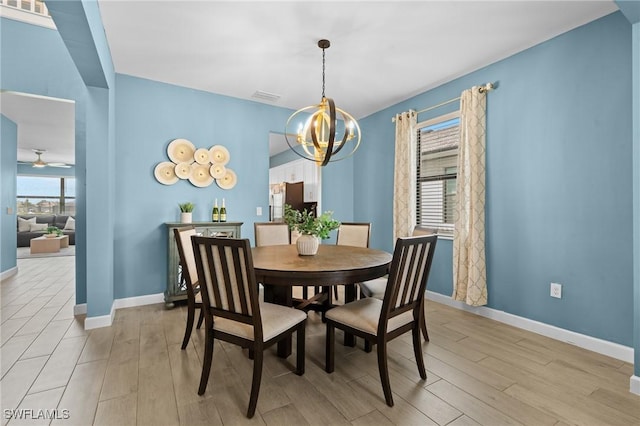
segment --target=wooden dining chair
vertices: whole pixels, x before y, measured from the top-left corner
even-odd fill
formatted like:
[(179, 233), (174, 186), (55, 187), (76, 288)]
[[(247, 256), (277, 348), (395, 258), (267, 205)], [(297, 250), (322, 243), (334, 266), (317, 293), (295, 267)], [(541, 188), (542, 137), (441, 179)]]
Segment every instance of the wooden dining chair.
[(205, 343), (202, 373), (198, 392), (201, 396), (206, 390), (211, 368), (215, 338), (246, 348), (253, 353), (254, 365), (247, 417), (251, 418), (255, 414), (262, 376), (264, 349), (297, 332), (297, 356), (295, 373), (300, 376), (305, 372), (305, 337), (306, 313), (295, 309), (270, 303), (258, 303), (258, 292), (249, 239), (213, 238), (194, 236), (192, 242), (201, 289), (205, 319)]
[[(383, 299), (388, 281), (388, 277), (387, 276), (359, 283), (361, 297), (373, 297), (379, 299)], [(437, 235), (437, 230), (431, 228), (419, 227), (415, 227), (412, 236)], [(423, 312), (420, 328), (423, 336), (426, 341), (430, 341), (426, 323), (426, 317)], [(371, 352), (371, 344), (365, 341), (365, 352)]]
[[(339, 245), (352, 246), (368, 248), (369, 246), (371, 227), (371, 223), (355, 223), (342, 222), (337, 232), (336, 244)], [(334, 295), (335, 299), (338, 299), (338, 295), (337, 286), (334, 286)]]
[(182, 285), (186, 287), (187, 297), (187, 321), (182, 346), (183, 351), (187, 347), (192, 331), (195, 315), (195, 310), (200, 309), (199, 319), (197, 325), (198, 330), (201, 326), (204, 318), (204, 313), (202, 309), (202, 301), (199, 286), (197, 270), (191, 241), (191, 237), (197, 234), (194, 226), (188, 226), (173, 229), (179, 256), (179, 262), (181, 270), (181, 275)]
[(420, 323), (422, 315), (423, 300), (437, 239), (436, 235), (397, 238), (384, 298), (380, 300), (375, 298), (364, 298), (329, 310), (326, 315), (326, 339), (325, 370), (329, 373), (334, 372), (335, 328), (351, 333), (377, 345), (377, 354), (380, 377), (387, 406), (394, 406), (390, 384), (387, 362), (387, 342), (409, 331), (412, 332), (414, 352), (420, 377), (425, 381), (426, 377), (420, 338)]

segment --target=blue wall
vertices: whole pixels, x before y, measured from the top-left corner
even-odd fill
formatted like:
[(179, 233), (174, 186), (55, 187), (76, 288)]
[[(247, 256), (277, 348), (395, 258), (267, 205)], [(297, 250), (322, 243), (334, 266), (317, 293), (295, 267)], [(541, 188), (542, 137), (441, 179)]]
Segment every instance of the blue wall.
[[(394, 126), (390, 119), (395, 113), (412, 108), (418, 110), (458, 96), (466, 87), (497, 81), (498, 89), (488, 94), (486, 240), (489, 307), (607, 340), (631, 346), (633, 321), (632, 280), (632, 208), (631, 25), (619, 12), (603, 18), (361, 120), (367, 139), (355, 160), (355, 218), (374, 222), (372, 245), (391, 250), (393, 158)], [(449, 296), (452, 292), (451, 241), (441, 240), (438, 245), (430, 289)], [(457, 109), (456, 103), (418, 116), (420, 121)], [(563, 283), (563, 299), (549, 298), (549, 283)]]
[[(16, 224), (16, 189), (17, 127), (15, 123), (3, 115), (0, 115), (0, 233), (0, 272), (4, 272), (12, 268), (16, 267), (16, 249), (17, 245)], [(8, 208), (12, 208), (12, 214), (7, 213)]]
[[(264, 104), (242, 100), (123, 75), (116, 75), (116, 175), (115, 266), (116, 298), (128, 297), (163, 292), (166, 288), (167, 233), (163, 223), (179, 221), (178, 203), (189, 201), (195, 203), (193, 221), (209, 221), (214, 200), (225, 198), (229, 221), (243, 222), (242, 237), (253, 238), (253, 222), (265, 219), (256, 215), (256, 207), (261, 206), (264, 211), (268, 211), (269, 132), (280, 130), (292, 111)], [(186, 180), (181, 180), (168, 187), (156, 181), (153, 172), (157, 162), (168, 161), (167, 146), (174, 138), (187, 138), (198, 148), (222, 144), (229, 150), (231, 159), (227, 166), (236, 172), (238, 179), (237, 185), (229, 190), (223, 190), (214, 183), (206, 188), (195, 187)]]

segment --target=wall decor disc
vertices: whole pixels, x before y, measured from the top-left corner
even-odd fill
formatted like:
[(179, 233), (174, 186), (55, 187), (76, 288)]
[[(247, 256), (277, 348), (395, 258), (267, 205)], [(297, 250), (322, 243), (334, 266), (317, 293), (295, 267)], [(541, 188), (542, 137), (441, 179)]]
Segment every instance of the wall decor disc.
[(210, 154), (208, 149), (204, 148), (200, 148), (195, 151), (194, 156), (194, 160), (199, 164), (206, 164), (210, 163)]
[(168, 157), (176, 164), (184, 162), (192, 162), (194, 157), (195, 150), (195, 146), (189, 140), (185, 139), (175, 139), (168, 145), (167, 149)]
[(237, 181), (237, 177), (234, 171), (228, 168), (227, 167), (225, 175), (221, 178), (216, 180), (217, 185), (222, 189), (230, 189), (234, 187), (236, 185)]
[(191, 176), (192, 170), (192, 163), (188, 162), (183, 162), (176, 165), (175, 166), (175, 173), (178, 178), (183, 179), (187, 179)]
[(226, 165), (230, 159), (230, 155), (228, 150), (224, 146), (220, 145), (216, 145), (211, 147), (209, 151), (210, 157), (210, 161), (215, 164)]
[(202, 165), (194, 163), (191, 168), (191, 176), (188, 178), (191, 183), (192, 184), (197, 187), (205, 187), (209, 186), (214, 181), (213, 177), (209, 174), (209, 165)]
[(154, 175), (158, 182), (165, 185), (171, 185), (176, 183), (180, 179), (176, 176), (175, 169), (175, 165), (171, 162), (162, 162), (157, 164), (154, 170)]
[(209, 170), (211, 176), (216, 179), (221, 179), (225, 176), (226, 172), (226, 168), (224, 165), (218, 164), (212, 164)]

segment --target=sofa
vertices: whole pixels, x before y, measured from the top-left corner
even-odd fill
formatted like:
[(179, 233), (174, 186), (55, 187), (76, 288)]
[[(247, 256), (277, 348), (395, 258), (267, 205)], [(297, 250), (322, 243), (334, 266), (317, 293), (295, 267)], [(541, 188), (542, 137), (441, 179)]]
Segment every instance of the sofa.
[[(17, 247), (29, 247), (31, 239), (42, 236), (46, 233), (46, 229), (40, 230), (26, 230), (20, 231), (20, 219), (29, 219), (36, 218), (35, 223), (38, 224), (45, 224), (48, 226), (57, 226), (64, 234), (69, 236), (69, 245), (75, 245), (75, 222), (73, 221), (73, 229), (64, 229), (67, 224), (69, 217), (73, 218), (73, 216), (63, 215), (17, 215)], [(67, 228), (71, 228), (71, 225)]]

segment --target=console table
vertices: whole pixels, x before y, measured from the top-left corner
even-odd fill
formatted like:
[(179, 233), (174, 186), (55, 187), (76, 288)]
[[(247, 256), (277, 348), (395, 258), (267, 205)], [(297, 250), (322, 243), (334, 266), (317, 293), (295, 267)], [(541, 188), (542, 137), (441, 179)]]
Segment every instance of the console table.
[(169, 222), (164, 224), (166, 225), (168, 236), (168, 261), (167, 288), (165, 292), (165, 303), (167, 308), (173, 308), (176, 300), (187, 300), (187, 295), (186, 288), (182, 279), (179, 257), (173, 229), (188, 226), (195, 226), (197, 235), (212, 237), (241, 238), (241, 222), (195, 222), (188, 224), (177, 222)]

